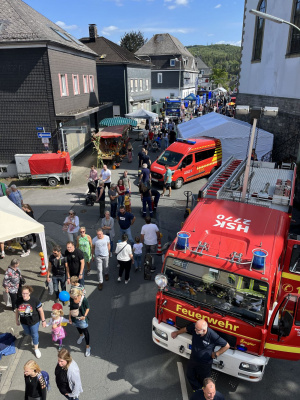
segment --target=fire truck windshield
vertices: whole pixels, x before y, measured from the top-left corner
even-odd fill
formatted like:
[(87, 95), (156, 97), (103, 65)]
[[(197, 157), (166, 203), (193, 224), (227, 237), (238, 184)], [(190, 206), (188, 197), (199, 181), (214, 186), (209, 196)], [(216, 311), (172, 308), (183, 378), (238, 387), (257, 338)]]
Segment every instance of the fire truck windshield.
[(179, 101), (175, 102), (166, 102), (166, 108), (169, 109), (179, 109), (181, 106), (181, 102)]
[(249, 322), (261, 325), (264, 323), (268, 294), (268, 283), (240, 275), (179, 259), (169, 257), (166, 259), (164, 271), (168, 279), (168, 284), (164, 290), (170, 295), (178, 296), (189, 303), (202, 306), (206, 309), (215, 310), (219, 310), (223, 314), (231, 314)]
[(157, 160), (156, 162), (161, 165), (167, 165), (171, 167), (175, 166), (179, 163), (183, 156), (183, 154), (166, 150), (161, 155)]

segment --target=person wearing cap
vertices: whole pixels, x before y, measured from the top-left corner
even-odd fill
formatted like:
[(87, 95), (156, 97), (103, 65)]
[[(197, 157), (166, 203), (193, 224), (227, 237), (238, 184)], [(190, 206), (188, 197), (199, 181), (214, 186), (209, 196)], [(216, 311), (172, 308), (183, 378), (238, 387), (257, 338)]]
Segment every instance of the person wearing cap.
[(148, 183), (150, 184), (151, 180), (151, 175), (150, 170), (145, 162), (142, 166), (142, 172), (141, 170), (140, 181), (138, 182), (141, 182), (145, 184)]

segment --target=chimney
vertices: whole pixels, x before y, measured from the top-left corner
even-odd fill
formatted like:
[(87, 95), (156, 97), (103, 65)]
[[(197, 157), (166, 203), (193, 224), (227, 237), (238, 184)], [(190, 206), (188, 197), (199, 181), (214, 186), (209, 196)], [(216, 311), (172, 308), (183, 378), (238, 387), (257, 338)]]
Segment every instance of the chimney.
[(89, 24), (89, 35), (90, 41), (95, 41), (98, 35), (97, 34), (97, 25), (95, 24)]

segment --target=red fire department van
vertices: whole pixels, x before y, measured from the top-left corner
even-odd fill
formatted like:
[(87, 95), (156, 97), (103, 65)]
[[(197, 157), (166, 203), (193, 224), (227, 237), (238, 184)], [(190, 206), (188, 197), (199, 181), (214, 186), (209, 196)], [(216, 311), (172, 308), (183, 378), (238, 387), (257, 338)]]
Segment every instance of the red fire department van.
[(151, 173), (152, 181), (158, 183), (164, 183), (165, 165), (169, 166), (172, 173), (172, 180), (173, 184), (176, 189), (180, 188), (184, 183), (203, 176), (208, 175), (215, 171), (222, 164), (222, 152), (221, 141), (218, 139), (207, 137), (202, 137), (194, 139), (178, 139), (167, 148), (158, 158), (155, 162), (153, 162), (150, 169)]
[(250, 175), (251, 181), (245, 202), (241, 202), (241, 191), (245, 162), (231, 158), (212, 176), (201, 191), (201, 198), (166, 253), (161, 274), (157, 275), (155, 279), (160, 289), (156, 297), (156, 306), (152, 332), (153, 342), (164, 348), (189, 359), (191, 351), (191, 337), (188, 333), (180, 335), (174, 340), (171, 336), (172, 332), (200, 319), (206, 320), (211, 327), (230, 344), (230, 349), (213, 362), (213, 368), (238, 378), (254, 382), (261, 380), (270, 357), (289, 360), (300, 360), (300, 241), (289, 233), (295, 181), (295, 170), (276, 169), (273, 163), (253, 162)]

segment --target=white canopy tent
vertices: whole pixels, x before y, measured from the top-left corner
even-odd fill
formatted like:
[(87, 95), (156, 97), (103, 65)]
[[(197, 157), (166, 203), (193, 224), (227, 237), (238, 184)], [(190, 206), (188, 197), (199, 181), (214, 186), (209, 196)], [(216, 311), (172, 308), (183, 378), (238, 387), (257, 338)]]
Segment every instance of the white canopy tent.
[(227, 90), (225, 88), (221, 87), (214, 89), (213, 92), (218, 92), (227, 93)]
[(0, 236), (0, 242), (4, 242), (12, 239), (18, 237), (23, 237), (32, 233), (40, 234), (39, 235), (45, 262), (46, 268), (48, 268), (48, 260), (44, 226), (32, 218), (28, 215), (5, 196), (0, 197), (0, 219), (1, 223)]
[(156, 113), (151, 112), (147, 110), (145, 110), (141, 108), (131, 113), (127, 114), (125, 114), (126, 117), (131, 118), (135, 118), (150, 119), (150, 118), (154, 119), (158, 117), (158, 114)]
[[(245, 159), (247, 156), (247, 150), (249, 138), (252, 126), (248, 123), (212, 112), (203, 116), (178, 125), (178, 136), (186, 139), (189, 138), (195, 138), (203, 136), (214, 137), (221, 140), (222, 148), (222, 161), (224, 162), (232, 155), (240, 159)], [(265, 161), (268, 161), (268, 152), (270, 157), (273, 146), (273, 134), (272, 134), (259, 128), (257, 141), (256, 152), (259, 161), (264, 156), (266, 157)]]

